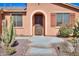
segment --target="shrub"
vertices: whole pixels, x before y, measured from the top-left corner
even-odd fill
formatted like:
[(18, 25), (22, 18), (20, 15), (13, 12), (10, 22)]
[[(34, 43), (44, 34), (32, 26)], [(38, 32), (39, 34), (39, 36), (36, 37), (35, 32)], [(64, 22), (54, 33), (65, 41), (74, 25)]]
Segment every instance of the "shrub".
[(11, 55), (15, 53), (16, 52), (14, 48), (10, 47), (6, 47), (6, 51), (5, 49), (7, 55)]
[(79, 22), (78, 20), (74, 26), (74, 36), (79, 37)]
[(69, 28), (66, 26), (62, 26), (61, 28), (60, 26), (59, 32), (59, 36), (64, 37), (66, 37), (71, 36), (69, 35), (73, 33), (73, 29)]

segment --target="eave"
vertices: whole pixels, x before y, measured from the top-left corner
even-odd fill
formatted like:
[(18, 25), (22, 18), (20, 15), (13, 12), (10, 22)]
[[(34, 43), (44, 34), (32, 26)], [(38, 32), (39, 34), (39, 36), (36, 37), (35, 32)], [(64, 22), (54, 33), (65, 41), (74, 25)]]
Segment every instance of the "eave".
[(26, 10), (3, 10), (3, 12), (26, 12)]
[(73, 10), (77, 12), (79, 12), (79, 7), (76, 7), (70, 4), (62, 3), (51, 3), (65, 8), (67, 8)]

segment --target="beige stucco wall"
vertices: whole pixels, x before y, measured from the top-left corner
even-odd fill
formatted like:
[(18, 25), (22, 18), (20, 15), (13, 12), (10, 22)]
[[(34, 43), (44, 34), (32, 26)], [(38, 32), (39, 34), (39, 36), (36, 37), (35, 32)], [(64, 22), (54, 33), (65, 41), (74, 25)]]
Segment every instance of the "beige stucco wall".
[[(16, 31), (16, 35), (22, 35), (20, 36), (26, 35), (30, 35), (29, 32), (28, 28), (29, 26), (27, 19), (26, 14), (23, 14), (22, 19), (23, 17), (23, 21), (21, 22), (23, 22), (23, 26), (21, 27), (14, 27), (15, 31)], [(9, 14), (5, 14), (5, 18), (7, 21), (7, 26), (9, 29), (10, 20), (10, 16), (12, 16), (8, 13)]]
[(30, 27), (30, 31), (29, 31), (32, 35), (32, 26), (31, 22), (32, 22), (31, 18), (34, 13), (39, 12), (43, 13), (45, 16), (45, 35), (56, 35), (57, 34), (59, 29), (56, 27), (51, 27), (51, 23), (50, 20), (51, 18), (50, 13), (75, 13), (76, 14), (76, 18), (77, 18), (79, 14), (78, 13), (78, 12), (72, 10), (62, 7), (61, 7), (57, 5), (52, 4), (42, 3), (40, 5), (31, 3), (29, 4), (27, 4), (27, 15), (30, 25), (29, 23)]
[[(32, 3), (28, 3), (27, 6), (27, 8), (26, 13), (27, 11), (26, 15), (23, 15), (23, 27), (19, 28), (17, 27), (16, 29), (15, 27), (17, 35), (33, 35), (32, 22), (32, 17), (36, 12), (40, 12), (44, 14), (45, 18), (45, 35), (56, 35), (57, 34), (59, 29), (56, 27), (51, 27), (51, 21), (50, 23), (51, 16), (50, 18), (50, 13), (75, 13), (76, 14), (76, 18), (78, 18), (78, 14), (79, 16), (78, 12), (72, 10), (62, 7), (61, 7), (57, 5), (52, 4), (42, 3), (39, 5), (35, 3), (36, 4)], [(6, 19), (7, 19), (9, 25), (9, 21), (10, 17), (9, 15), (6, 15)]]

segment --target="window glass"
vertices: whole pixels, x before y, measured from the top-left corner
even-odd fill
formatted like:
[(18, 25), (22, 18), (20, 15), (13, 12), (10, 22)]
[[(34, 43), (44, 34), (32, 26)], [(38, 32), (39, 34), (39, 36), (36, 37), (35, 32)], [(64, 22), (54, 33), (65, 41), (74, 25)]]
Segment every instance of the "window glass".
[(20, 14), (14, 14), (12, 15), (13, 17), (14, 23), (14, 27), (22, 27), (22, 15)]
[(60, 26), (62, 24), (68, 24), (69, 23), (70, 15), (69, 13), (58, 13), (56, 14), (57, 26)]
[(68, 24), (69, 22), (70, 17), (68, 13), (64, 13), (63, 16), (64, 24)]
[(60, 13), (56, 15), (57, 21), (57, 26), (61, 25), (62, 23), (62, 13), (61, 15)]

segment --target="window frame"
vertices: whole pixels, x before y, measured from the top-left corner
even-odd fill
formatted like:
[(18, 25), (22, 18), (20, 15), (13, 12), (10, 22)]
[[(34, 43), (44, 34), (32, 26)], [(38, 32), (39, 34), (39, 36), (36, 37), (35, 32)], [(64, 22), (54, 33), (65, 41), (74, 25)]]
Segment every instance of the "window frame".
[(56, 22), (57, 23), (58, 23), (57, 20), (58, 22), (57, 18), (57, 14), (62, 14), (61, 18), (62, 16), (61, 20), (62, 18), (61, 23), (61, 25), (57, 25), (56, 23), (56, 25), (57, 27), (58, 28), (65, 23), (64, 18), (64, 14), (68, 14), (69, 16), (69, 20), (67, 21), (70, 21), (70, 14), (72, 13), (56, 13)]
[[(14, 26), (14, 28), (23, 28), (23, 18), (22, 14), (14, 13), (12, 13), (12, 17), (14, 17), (17, 19), (13, 21), (17, 22), (15, 23), (17, 24), (18, 21), (17, 20), (18, 16), (17, 18), (17, 15), (21, 15), (21, 24), (22, 22), (21, 26), (17, 26), (19, 25)], [(15, 15), (16, 16), (14, 16), (14, 15)]]

